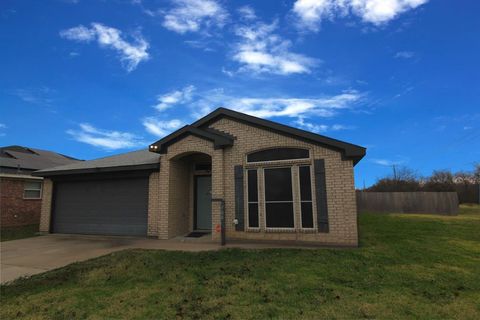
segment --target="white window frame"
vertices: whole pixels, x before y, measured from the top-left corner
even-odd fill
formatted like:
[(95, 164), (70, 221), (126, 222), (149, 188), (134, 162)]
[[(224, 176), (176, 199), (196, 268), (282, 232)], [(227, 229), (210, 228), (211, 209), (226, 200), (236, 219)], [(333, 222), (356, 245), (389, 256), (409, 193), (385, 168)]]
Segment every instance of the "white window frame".
[[(316, 208), (316, 203), (314, 195), (314, 188), (313, 169), (313, 165), (309, 164), (302, 164), (298, 165), (298, 188), (299, 188), (298, 192), (300, 207), (299, 205), (300, 212), (299, 216), (300, 222), (300, 228), (301, 230), (312, 231), (316, 230), (317, 221)], [(301, 191), (300, 168), (303, 167), (307, 167), (308, 165), (310, 173), (311, 195), (311, 200), (309, 201), (307, 200), (303, 201), (301, 198)], [(312, 224), (313, 222), (312, 228), (303, 227), (302, 214), (302, 208), (301, 204), (304, 202), (310, 202), (312, 203)]]
[[(259, 231), (260, 229), (261, 224), (260, 211), (260, 195), (259, 197), (260, 191), (259, 193), (260, 188), (259, 169), (257, 168), (248, 168), (245, 170), (246, 192), (246, 221), (247, 229), (255, 231)], [(248, 172), (250, 171), (255, 171), (257, 175), (257, 202), (253, 202), (249, 201), (249, 192), (248, 188), (249, 184), (248, 181), (249, 177)], [(249, 225), (249, 204), (253, 203), (252, 204), (256, 203), (257, 204), (258, 226), (259, 227), (253, 227)]]
[[(262, 168), (263, 172), (263, 201), (264, 223), (266, 231), (289, 231), (287, 232), (295, 231), (297, 228), (295, 214), (295, 207), (294, 178), (293, 169), (294, 165), (289, 166), (275, 166)], [(265, 181), (266, 179), (265, 170), (271, 170), (280, 169), (282, 168), (286, 168), (290, 169), (291, 179), (291, 183), (292, 201), (269, 201), (269, 203), (292, 203), (293, 215), (293, 227), (268, 227), (266, 220), (267, 213), (266, 212), (266, 203), (267, 205), (266, 196), (266, 186)]]
[[(28, 200), (35, 200), (42, 199), (43, 187), (43, 181), (39, 180), (25, 180), (24, 182), (23, 199)], [(40, 184), (40, 188), (38, 189), (32, 189), (27, 188), (27, 183), (29, 183), (30, 182), (36, 182)], [(39, 191), (39, 197), (26, 197), (26, 191)]]

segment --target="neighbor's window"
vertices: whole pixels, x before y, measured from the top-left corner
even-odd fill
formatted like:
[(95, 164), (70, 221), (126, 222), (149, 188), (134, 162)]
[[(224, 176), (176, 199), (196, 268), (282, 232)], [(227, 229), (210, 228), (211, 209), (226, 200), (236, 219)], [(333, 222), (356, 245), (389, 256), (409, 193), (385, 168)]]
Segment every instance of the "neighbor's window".
[(41, 197), (42, 186), (42, 182), (40, 181), (25, 181), (24, 188), (24, 198), (27, 199), (40, 199)]
[(305, 149), (295, 148), (276, 148), (274, 149), (270, 149), (254, 152), (247, 155), (247, 162), (260, 162), (269, 161), (288, 160), (309, 159), (309, 150)]
[(255, 169), (253, 170), (247, 170), (248, 188), (247, 193), (248, 191), (248, 226), (251, 228), (259, 228), (259, 219), (258, 196), (258, 187), (257, 170)]
[(300, 166), (299, 169), (300, 189), (301, 211), (301, 216), (302, 228), (314, 228), (313, 219), (313, 204), (312, 199), (311, 176), (311, 170), (310, 166)]
[(286, 168), (269, 168), (264, 170), (265, 180), (264, 186), (265, 188), (265, 212), (266, 228), (294, 228), (294, 214), (293, 205), (292, 180), (291, 167)]

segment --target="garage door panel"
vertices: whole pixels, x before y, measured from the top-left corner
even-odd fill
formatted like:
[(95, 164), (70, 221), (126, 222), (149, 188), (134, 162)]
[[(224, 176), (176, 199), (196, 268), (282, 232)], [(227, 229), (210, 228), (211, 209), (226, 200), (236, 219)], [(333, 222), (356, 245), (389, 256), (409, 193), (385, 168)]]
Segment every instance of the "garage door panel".
[(53, 232), (60, 233), (98, 234), (113, 235), (146, 235), (147, 228), (148, 194), (148, 178), (92, 180), (84, 181), (64, 181), (56, 183), (55, 192), (53, 227)]

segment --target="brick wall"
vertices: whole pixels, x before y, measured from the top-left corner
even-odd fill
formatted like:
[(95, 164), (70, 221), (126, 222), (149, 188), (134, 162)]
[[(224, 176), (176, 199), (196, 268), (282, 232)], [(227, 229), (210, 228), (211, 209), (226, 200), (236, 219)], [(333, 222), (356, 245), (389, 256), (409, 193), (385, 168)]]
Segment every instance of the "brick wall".
[(23, 199), (25, 179), (7, 178), (3, 176), (0, 180), (0, 191), (1, 197), (0, 201), (1, 223), (1, 227), (20, 226), (25, 225), (38, 224), (40, 220), (41, 203), (41, 199)]
[(43, 191), (40, 220), (40, 225), (39, 230), (46, 233), (50, 232), (51, 210), (53, 190), (53, 183), (51, 179), (44, 179), (43, 187)]
[[(224, 150), (224, 176), (226, 211), (226, 230), (227, 238), (238, 239), (292, 240), (321, 242), (325, 244), (354, 246), (358, 245), (356, 203), (353, 173), (353, 162), (349, 160), (342, 160), (339, 152), (328, 149), (289, 137), (280, 135), (271, 131), (251, 126), (229, 119), (223, 118), (212, 124), (211, 127), (234, 135), (236, 139), (233, 146)], [(234, 173), (234, 165), (241, 165), (246, 166), (246, 154), (258, 150), (280, 146), (287, 147), (298, 147), (310, 149), (314, 159), (325, 159), (327, 198), (328, 212), (330, 229), (330, 233), (306, 232), (299, 230), (295, 232), (237, 232), (233, 223), (235, 214)], [(263, 224), (264, 210), (262, 202), (259, 206), (260, 220)], [(299, 221), (300, 211), (297, 204), (295, 220)], [(294, 198), (298, 198), (297, 189), (295, 187)], [(314, 212), (316, 212), (314, 197)], [(294, 169), (294, 175), (298, 172)]]
[[(269, 131), (224, 118), (219, 120), (211, 125), (215, 129), (230, 133), (236, 137), (234, 146), (224, 149), (214, 150), (212, 142), (193, 136), (188, 136), (168, 147), (168, 154), (161, 156), (160, 179), (160, 207), (158, 221), (159, 238), (166, 239), (186, 232), (185, 225), (191, 224), (191, 219), (186, 219), (179, 223), (177, 214), (185, 215), (186, 205), (191, 194), (186, 191), (180, 195), (181, 190), (190, 190), (185, 185), (179, 186), (189, 180), (184, 175), (186, 171), (178, 168), (179, 158), (193, 152), (200, 152), (210, 155), (212, 159), (212, 198), (225, 198), (226, 210), (226, 238), (235, 239), (295, 240), (337, 245), (354, 246), (358, 245), (356, 204), (353, 174), (353, 164), (351, 160), (342, 160), (339, 152), (328, 149)], [(287, 147), (298, 147), (310, 149), (312, 155), (311, 166), (314, 159), (325, 159), (327, 199), (330, 231), (326, 233), (320, 233), (316, 230), (307, 232), (299, 228), (293, 232), (249, 232), (237, 232), (233, 223), (235, 214), (234, 173), (234, 165), (248, 166), (245, 162), (247, 153), (262, 149), (282, 146)], [(212, 231), (220, 221), (220, 203), (212, 203)], [(300, 211), (298, 202), (295, 206), (295, 220), (298, 227)], [(259, 204), (260, 224), (264, 217), (263, 202)], [(297, 184), (298, 169), (294, 166), (293, 173), (295, 178), (293, 183)], [(218, 239), (220, 234), (213, 232), (212, 239)], [(298, 200), (297, 188), (295, 188), (294, 198)], [(314, 213), (316, 203), (313, 198)], [(188, 210), (193, 210), (191, 205)], [(315, 189), (312, 196), (315, 197)], [(177, 179), (184, 181), (180, 183)]]

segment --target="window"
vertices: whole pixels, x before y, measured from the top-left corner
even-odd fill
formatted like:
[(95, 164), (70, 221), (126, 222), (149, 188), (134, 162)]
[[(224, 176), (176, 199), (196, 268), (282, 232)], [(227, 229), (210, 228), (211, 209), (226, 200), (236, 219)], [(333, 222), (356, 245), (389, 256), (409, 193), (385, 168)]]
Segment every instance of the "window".
[(305, 149), (295, 148), (277, 148), (275, 149), (269, 149), (256, 152), (247, 155), (247, 162), (254, 162), (275, 161), (281, 160), (302, 159), (309, 159), (309, 150)]
[(311, 176), (311, 170), (310, 166), (300, 166), (299, 169), (300, 191), (301, 209), (301, 216), (302, 228), (314, 228), (313, 219), (313, 204), (312, 199)]
[(24, 188), (24, 199), (41, 199), (42, 182), (40, 181), (25, 181)]
[(291, 167), (286, 168), (270, 168), (264, 170), (265, 180), (264, 184), (265, 192), (265, 219), (267, 228), (294, 228), (294, 214), (293, 205), (292, 182)]
[(248, 194), (248, 227), (253, 228), (259, 228), (259, 220), (258, 197), (258, 188), (257, 169), (253, 170), (247, 170), (248, 188), (247, 192)]

